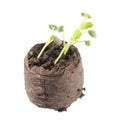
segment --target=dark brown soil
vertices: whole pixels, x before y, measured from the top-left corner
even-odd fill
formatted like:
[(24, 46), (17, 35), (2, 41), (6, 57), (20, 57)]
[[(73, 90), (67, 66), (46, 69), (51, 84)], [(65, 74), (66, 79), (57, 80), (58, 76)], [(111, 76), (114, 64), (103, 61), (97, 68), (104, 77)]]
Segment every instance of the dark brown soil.
[(62, 68), (63, 69), (70, 64), (70, 62), (74, 60), (77, 56), (78, 58), (79, 53), (76, 52), (77, 50), (78, 49), (72, 46), (70, 48), (67, 54), (65, 55), (67, 56), (62, 56), (62, 57), (56, 65), (54, 65), (54, 62), (56, 58), (57, 58), (63, 47), (63, 44), (59, 46), (57, 45), (53, 42), (45, 49), (45, 50), (41, 57), (38, 60), (37, 57), (38, 55), (44, 45), (44, 43), (42, 44), (38, 44), (32, 47), (28, 54), (29, 66), (31, 69), (34, 66), (40, 66), (47, 70), (50, 70), (54, 68), (55, 70), (59, 70), (59, 72)]

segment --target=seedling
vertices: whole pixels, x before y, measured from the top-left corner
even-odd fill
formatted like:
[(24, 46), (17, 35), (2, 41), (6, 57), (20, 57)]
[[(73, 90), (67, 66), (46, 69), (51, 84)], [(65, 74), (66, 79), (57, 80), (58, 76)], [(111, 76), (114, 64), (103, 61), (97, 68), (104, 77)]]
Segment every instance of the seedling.
[[(61, 45), (62, 43), (62, 41), (56, 36), (51, 33), (52, 35), (51, 34), (49, 39), (44, 46), (40, 52), (37, 57), (39, 59), (48, 45), (52, 42), (54, 41), (57, 45)], [(55, 25), (49, 25), (49, 27), (52, 31), (56, 31), (60, 33), (61, 31), (63, 34), (63, 39), (64, 37), (64, 26), (59, 26), (59, 27)]]
[[(80, 25), (74, 32), (72, 36), (71, 36), (69, 41), (66, 43), (65, 44), (64, 30), (64, 26), (49, 25), (49, 27), (52, 31), (56, 31), (62, 33), (63, 35), (63, 41), (64, 45), (62, 50), (61, 51), (59, 55), (56, 59), (54, 63), (55, 64), (57, 63), (62, 56), (63, 55), (65, 56), (67, 53), (70, 47), (75, 44), (82, 42), (84, 42), (86, 46), (90, 46), (90, 42), (89, 38), (88, 40), (83, 40), (79, 39), (85, 34), (83, 34), (84, 32), (90, 35), (91, 37), (96, 38), (96, 32), (94, 32), (96, 31), (89, 29), (93, 27), (93, 23), (86, 20), (88, 20), (92, 18), (88, 13), (81, 13), (81, 15), (83, 18), (83, 20)], [(44, 46), (37, 57), (38, 58), (40, 58), (43, 53), (45, 49), (50, 43), (54, 41), (57, 45), (61, 45), (62, 43), (62, 42), (58, 37), (53, 34), (52, 34), (49, 39)]]

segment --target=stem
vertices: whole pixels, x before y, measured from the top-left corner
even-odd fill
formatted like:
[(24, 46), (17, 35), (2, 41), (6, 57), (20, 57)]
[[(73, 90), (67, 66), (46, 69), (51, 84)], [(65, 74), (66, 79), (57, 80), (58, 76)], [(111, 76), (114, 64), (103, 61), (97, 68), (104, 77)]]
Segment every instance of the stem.
[(54, 63), (54, 65), (57, 63), (63, 54), (65, 49), (65, 45), (64, 47), (57, 58), (56, 59)]
[(53, 35), (51, 35), (48, 41), (49, 42), (45, 42), (47, 43), (45, 44), (40, 52), (37, 57), (39, 60), (40, 57), (43, 53), (47, 46), (54, 40), (55, 36)]
[[(84, 18), (81, 24), (83, 24), (86, 20), (88, 18)], [(78, 29), (81, 31), (81, 28)]]
[(39, 59), (43, 53), (46, 48), (53, 40), (51, 40), (47, 42), (44, 46), (40, 52), (37, 57)]
[(65, 42), (65, 35), (63, 30), (62, 34), (63, 32), (63, 43), (64, 47), (57, 58), (56, 59), (54, 63), (55, 65), (57, 63), (62, 56), (65, 50), (66, 45)]
[(69, 49), (69, 47), (72, 45), (69, 43), (65, 46), (64, 55), (66, 55)]

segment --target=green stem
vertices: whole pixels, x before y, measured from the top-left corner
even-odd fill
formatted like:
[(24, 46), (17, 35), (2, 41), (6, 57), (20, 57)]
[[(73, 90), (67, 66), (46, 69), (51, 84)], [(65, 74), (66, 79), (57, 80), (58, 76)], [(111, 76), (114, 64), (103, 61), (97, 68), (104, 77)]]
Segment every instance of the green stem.
[[(83, 24), (86, 20), (88, 18), (84, 18), (81, 24)], [(82, 31), (82, 30), (79, 26), (79, 30)], [(80, 24), (80, 26), (81, 26), (81, 25)]]
[(64, 55), (66, 55), (68, 50), (70, 49), (68, 48), (72, 45), (68, 44), (65, 46)]
[(51, 40), (47, 42), (44, 46), (40, 52), (37, 57), (39, 59), (43, 53), (46, 48), (53, 40)]
[(64, 47), (57, 58), (56, 59), (54, 63), (55, 65), (57, 63), (62, 56), (64, 52), (65, 48), (66, 47)]
[(51, 35), (48, 41), (49, 42), (45, 42), (47, 43), (45, 44), (40, 52), (37, 57), (39, 59), (48, 45), (54, 40), (55, 36), (53, 35)]
[(65, 47), (64, 54), (65, 55), (66, 55), (70, 47), (73, 43), (73, 41), (71, 41), (67, 43)]

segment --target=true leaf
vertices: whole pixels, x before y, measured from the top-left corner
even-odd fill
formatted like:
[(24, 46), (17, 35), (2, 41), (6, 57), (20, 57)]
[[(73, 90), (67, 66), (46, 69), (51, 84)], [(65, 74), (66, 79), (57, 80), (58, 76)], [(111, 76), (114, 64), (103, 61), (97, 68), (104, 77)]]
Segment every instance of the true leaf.
[(96, 38), (96, 36), (97, 36), (95, 31), (93, 30), (88, 30), (89, 35), (94, 38)]
[(86, 46), (90, 46), (90, 40), (86, 40), (85, 42)]
[(72, 37), (74, 40), (75, 38), (75, 40), (80, 38), (82, 34), (80, 30), (78, 29), (76, 30), (75, 31)]
[(90, 28), (94, 25), (93, 24), (92, 22), (84, 22), (80, 25), (80, 29), (83, 30)]
[(82, 12), (81, 15), (82, 16), (89, 19), (91, 18), (91, 15), (85, 12)]
[(63, 32), (64, 30), (64, 26), (59, 26), (57, 30), (59, 32)]
[(51, 30), (57, 30), (57, 26), (55, 25), (50, 24), (49, 27)]

